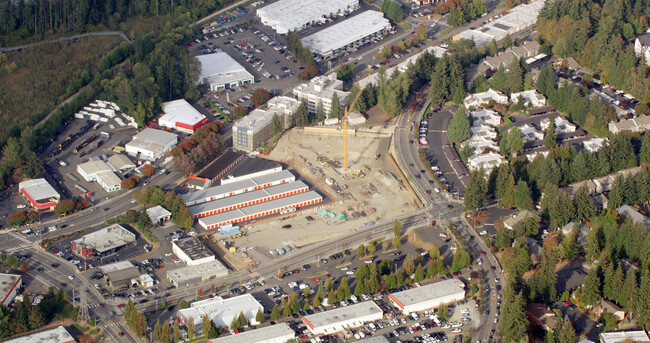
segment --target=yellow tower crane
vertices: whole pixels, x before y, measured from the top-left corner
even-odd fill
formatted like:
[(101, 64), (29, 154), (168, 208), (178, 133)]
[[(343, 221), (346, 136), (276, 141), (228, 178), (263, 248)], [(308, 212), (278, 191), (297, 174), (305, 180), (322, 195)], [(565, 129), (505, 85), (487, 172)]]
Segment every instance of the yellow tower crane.
[(345, 109), (343, 120), (343, 174), (347, 173), (348, 161), (348, 115), (349, 111), (353, 108), (360, 96), (362, 92), (360, 88), (358, 93), (354, 99)]

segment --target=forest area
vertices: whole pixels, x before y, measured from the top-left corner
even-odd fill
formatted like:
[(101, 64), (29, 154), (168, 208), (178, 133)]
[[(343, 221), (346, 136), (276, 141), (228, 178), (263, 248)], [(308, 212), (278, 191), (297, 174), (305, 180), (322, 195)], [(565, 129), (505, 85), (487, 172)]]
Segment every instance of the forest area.
[(615, 88), (624, 90), (637, 98), (641, 102), (650, 102), (650, 80), (645, 62), (636, 58), (634, 52), (634, 35), (640, 35), (649, 27), (650, 9), (650, 2), (642, 0), (603, 0), (599, 1), (583, 0), (556, 0), (547, 1), (539, 16), (537, 25), (539, 37), (543, 45), (542, 51), (549, 51), (561, 58), (573, 56), (584, 66), (588, 67), (599, 77), (603, 84), (609, 84)]

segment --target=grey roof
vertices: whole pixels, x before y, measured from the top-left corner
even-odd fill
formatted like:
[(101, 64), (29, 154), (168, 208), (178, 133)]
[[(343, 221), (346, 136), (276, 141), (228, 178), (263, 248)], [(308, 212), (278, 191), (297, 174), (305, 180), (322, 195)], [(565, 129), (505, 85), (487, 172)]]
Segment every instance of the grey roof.
[(285, 197), (246, 207), (240, 208), (230, 211), (220, 213), (205, 217), (199, 219), (199, 223), (205, 226), (209, 226), (231, 220), (235, 222), (241, 218), (279, 208), (286, 207), (291, 207), (303, 202), (313, 200), (322, 200), (322, 196), (313, 190), (295, 195)]
[(231, 193), (235, 193), (258, 185), (262, 185), (286, 179), (295, 179), (295, 175), (287, 170), (282, 170), (282, 171), (236, 182), (230, 183), (225, 185), (221, 185), (198, 191), (182, 195), (183, 201), (186, 203), (191, 203), (205, 199), (227, 196)]
[(57, 327), (38, 332), (32, 333), (16, 338), (5, 341), (5, 343), (69, 343), (76, 342), (72, 335), (68, 332), (64, 326), (59, 326)]
[(248, 80), (251, 80), (255, 77), (225, 52), (221, 51), (213, 54), (201, 55), (196, 57), (201, 65), (201, 80), (206, 80), (210, 83), (217, 84), (224, 84)]
[(147, 213), (152, 220), (154, 220), (154, 218), (159, 218), (169, 216), (171, 216), (171, 212), (167, 210), (163, 207), (159, 205), (146, 210)]
[(1, 303), (14, 287), (15, 284), (21, 279), (21, 275), (9, 274), (0, 273), (0, 303)]
[(637, 38), (640, 42), (642, 46), (650, 47), (650, 34), (646, 34), (638, 37)]
[(115, 224), (94, 232), (85, 235), (73, 241), (76, 244), (88, 248), (92, 248), (97, 251), (101, 252), (113, 249), (135, 241), (135, 235), (119, 224)]
[(134, 168), (135, 166), (133, 162), (130, 158), (122, 154), (116, 154), (108, 158), (108, 163), (114, 168), (119, 171), (125, 169)]
[(95, 176), (102, 172), (112, 172), (110, 168), (104, 161), (98, 160), (92, 160), (78, 165), (77, 168), (81, 170), (90, 177)]
[(633, 331), (621, 331), (601, 333), (600, 336), (600, 341), (603, 343), (615, 343), (622, 342), (626, 340), (637, 342), (650, 342), (650, 340), (648, 336), (644, 330), (637, 330)]
[(183, 284), (185, 280), (201, 279), (204, 280), (214, 277), (221, 277), (229, 274), (228, 268), (221, 262), (215, 259), (215, 260), (196, 265), (190, 265), (176, 269), (168, 270), (165, 275), (172, 280), (176, 281), (179, 284)]
[(325, 311), (302, 317), (302, 321), (314, 328), (325, 326), (335, 325), (338, 323), (352, 320), (374, 314), (383, 314), (382, 309), (373, 301), (367, 301), (331, 310)]
[(195, 205), (188, 208), (192, 215), (205, 212), (219, 209), (256, 200), (261, 198), (280, 194), (289, 191), (297, 190), (308, 187), (303, 181), (296, 181), (282, 184), (236, 195), (216, 200)]
[(442, 281), (403, 291), (390, 294), (389, 297), (393, 300), (405, 307), (412, 305), (417, 304), (437, 298), (444, 297), (460, 293), (464, 293), (464, 283), (456, 278)]
[(214, 253), (207, 248), (199, 239), (198, 237), (189, 237), (172, 242), (172, 245), (175, 245), (182, 251), (192, 260), (197, 260), (202, 259), (208, 257), (215, 257)]
[(155, 151), (161, 147), (166, 145), (173, 141), (177, 140), (177, 135), (166, 131), (153, 129), (151, 128), (147, 128), (142, 131), (134, 136), (132, 141), (126, 144), (144, 150)]
[(376, 335), (378, 336), (371, 336), (371, 337), (356, 341), (356, 343), (390, 343), (390, 341), (388, 339), (381, 335)]
[(111, 282), (115, 284), (121, 282), (128, 281), (141, 275), (137, 267), (131, 267), (131, 268), (116, 270), (105, 274)]
[(59, 194), (43, 177), (38, 179), (34, 179), (22, 182), (19, 184), (19, 188), (24, 189), (34, 201), (50, 199), (51, 198), (60, 198)]
[(295, 337), (295, 333), (286, 322), (278, 323), (278, 324), (243, 332), (238, 334), (220, 337), (211, 341), (215, 343), (259, 343), (271, 341), (276, 341), (281, 338), (285, 341)]
[(640, 224), (645, 224), (648, 219), (648, 217), (647, 217), (641, 213), (635, 208), (629, 205), (623, 205), (617, 209), (617, 211), (620, 215), (628, 217), (635, 223)]

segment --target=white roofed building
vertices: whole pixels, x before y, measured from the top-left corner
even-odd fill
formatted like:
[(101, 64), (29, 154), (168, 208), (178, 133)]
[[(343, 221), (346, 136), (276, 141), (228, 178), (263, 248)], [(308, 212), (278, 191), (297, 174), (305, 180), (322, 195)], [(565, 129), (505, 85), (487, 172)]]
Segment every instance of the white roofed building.
[(632, 342), (650, 342), (650, 339), (647, 334), (644, 330), (636, 330), (632, 331), (620, 331), (606, 332), (600, 333), (599, 339), (601, 343), (609, 343)]
[(382, 12), (368, 10), (357, 15), (346, 19), (340, 22), (301, 39), (303, 46), (310, 48), (312, 52), (317, 54), (326, 58), (331, 56), (340, 51), (360, 45), (378, 35), (386, 33), (391, 27), (389, 20), (385, 18)]
[(189, 237), (172, 242), (172, 252), (182, 261), (189, 265), (198, 265), (209, 262), (214, 261), (215, 257), (214, 253), (207, 248), (199, 239), (198, 237)]
[(211, 91), (218, 91), (228, 88), (232, 88), (247, 84), (251, 84), (255, 81), (253, 75), (226, 53), (221, 51), (216, 53), (197, 56), (201, 66), (201, 71), (199, 83), (208, 85)]
[(184, 99), (174, 100), (175, 101), (164, 102), (162, 105), (162, 109), (165, 114), (158, 119), (159, 125), (166, 128), (173, 129), (190, 134), (192, 134), (200, 127), (208, 122), (208, 119)]
[(60, 200), (60, 194), (49, 184), (47, 180), (42, 178), (24, 181), (19, 184), (19, 190), (29, 201), (32, 207), (40, 211), (53, 210)]
[(359, 8), (359, 0), (330, 0), (326, 1), (318, 0), (281, 0), (257, 9), (256, 14), (260, 19), (263, 24), (272, 27), (278, 34), (286, 34), (290, 31), (299, 31), (313, 24), (325, 22), (328, 18), (349, 13)]
[(403, 291), (390, 294), (387, 296), (395, 306), (401, 309), (403, 313), (408, 314), (414, 312), (418, 312), (437, 307), (441, 305), (455, 302), (464, 299), (465, 295), (464, 287), (464, 283), (457, 279), (451, 279), (442, 281)]
[(229, 328), (234, 318), (243, 313), (250, 325), (257, 325), (260, 323), (255, 320), (258, 310), (263, 310), (263, 306), (250, 294), (245, 294), (225, 299), (221, 297), (216, 297), (191, 303), (189, 308), (179, 310), (177, 314), (179, 320), (186, 326), (190, 317), (194, 319), (196, 333), (202, 331), (201, 325), (203, 316), (207, 316), (213, 322), (216, 327)]
[(307, 108), (310, 114), (317, 114), (321, 109), (325, 115), (329, 115), (331, 107), (331, 100), (334, 94), (336, 93), (339, 99), (340, 105), (343, 107), (347, 105), (349, 93), (344, 91), (343, 90), (343, 83), (341, 80), (337, 80), (335, 73), (332, 73), (327, 76), (321, 75), (312, 79), (307, 83), (300, 84), (293, 89), (293, 94), (297, 100), (305, 102), (307, 104)]
[(595, 152), (599, 150), (608, 142), (608, 138), (601, 138), (595, 137), (588, 140), (583, 141), (583, 146), (586, 151), (591, 152)]
[(106, 192), (117, 191), (121, 189), (121, 180), (106, 163), (100, 160), (93, 160), (77, 165), (77, 172), (88, 182), (98, 182)]
[(465, 141), (461, 144), (462, 147), (469, 146), (474, 152), (474, 154), (480, 154), (484, 152), (491, 151), (499, 151), (499, 147), (495, 141), (491, 139), (483, 137), (474, 136), (470, 139)]
[(177, 144), (178, 140), (177, 135), (169, 132), (149, 128), (145, 128), (144, 130), (134, 136), (132, 141), (126, 144), (125, 149), (126, 153), (137, 158), (150, 161), (154, 161), (163, 156), (166, 152), (170, 150)]
[(487, 171), (489, 171), (506, 161), (501, 155), (493, 152), (489, 152), (484, 154), (479, 154), (468, 157), (468, 167), (473, 170), (477, 170), (482, 168)]
[(248, 151), (253, 151), (258, 148), (261, 144), (265, 143), (273, 137), (273, 124), (272, 126), (273, 117), (277, 115), (284, 129), (292, 127), (293, 118), (297, 110), (300, 105), (300, 101), (286, 96), (278, 96), (269, 100), (266, 105), (266, 109), (256, 109), (246, 116), (237, 121), (232, 127), (233, 147), (239, 150)]
[(150, 218), (153, 224), (154, 223), (161, 224), (166, 221), (170, 219), (171, 219), (171, 212), (167, 210), (163, 207), (159, 205), (157, 205), (157, 206), (149, 208), (146, 211)]
[(497, 133), (494, 127), (482, 124), (479, 124), (479, 125), (471, 127), (471, 131), (472, 137), (491, 139), (493, 140), (497, 138)]
[(476, 93), (468, 95), (464, 100), (464, 104), (466, 108), (475, 107), (479, 107), (480, 105), (490, 103), (492, 100), (496, 103), (504, 104), (508, 104), (508, 97), (499, 91), (490, 89), (486, 91), (481, 93)]
[(221, 261), (214, 259), (216, 260), (196, 265), (190, 265), (179, 268), (167, 270), (166, 275), (167, 279), (177, 288), (184, 287), (197, 284), (206, 281), (226, 276), (230, 273), (228, 269)]
[(522, 139), (524, 143), (532, 141), (541, 140), (545, 139), (544, 138), (544, 133), (538, 130), (534, 127), (530, 125), (526, 124), (523, 125), (518, 127), (522, 134)]
[(77, 341), (74, 338), (67, 330), (64, 326), (58, 326), (56, 327), (26, 334), (22, 336), (4, 341), (4, 343), (73, 343)]
[(277, 324), (247, 331), (232, 335), (224, 336), (214, 339), (208, 340), (208, 343), (285, 343), (290, 340), (295, 338), (296, 334), (286, 322), (278, 323)]
[(72, 251), (76, 254), (83, 257), (89, 257), (95, 255), (100, 256), (104, 256), (112, 254), (124, 247), (135, 245), (137, 236), (119, 224), (114, 224), (110, 226), (84, 235), (79, 238), (72, 241), (71, 246)]
[(481, 110), (471, 111), (470, 113), (470, 117), (472, 121), (472, 125), (476, 126), (479, 125), (487, 125), (496, 127), (496, 126), (500, 125), (501, 121), (501, 116), (495, 111), (488, 109), (479, 109)]
[(356, 304), (325, 311), (302, 317), (302, 320), (309, 330), (315, 335), (336, 333), (345, 329), (362, 326), (364, 323), (379, 320), (383, 318), (383, 310), (373, 301), (364, 301)]
[(0, 273), (0, 305), (9, 306), (16, 296), (20, 290), (23, 284), (21, 275), (13, 274), (8, 274)]
[[(575, 132), (577, 128), (576, 125), (570, 122), (563, 116), (556, 116), (555, 119), (555, 127), (556, 127), (555, 131), (557, 134)], [(550, 124), (551, 120), (550, 118), (544, 118), (540, 123), (540, 127), (544, 130), (546, 130)]]
[(540, 93), (535, 90), (527, 90), (520, 92), (511, 94), (510, 97), (511, 102), (518, 102), (520, 97), (521, 97), (523, 101), (525, 106), (534, 107), (543, 107), (546, 103), (546, 98)]

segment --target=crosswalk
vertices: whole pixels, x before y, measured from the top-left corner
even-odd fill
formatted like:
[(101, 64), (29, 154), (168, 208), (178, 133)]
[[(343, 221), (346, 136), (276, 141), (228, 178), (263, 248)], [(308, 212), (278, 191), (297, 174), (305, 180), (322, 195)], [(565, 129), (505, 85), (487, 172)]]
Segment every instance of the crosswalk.
[(112, 327), (116, 327), (120, 326), (120, 323), (115, 321), (114, 322), (104, 323), (103, 326), (105, 328)]
[(31, 248), (31, 244), (24, 244), (16, 246), (10, 248), (4, 249), (6, 253), (12, 253), (20, 250), (27, 249)]
[(442, 204), (449, 203), (449, 201), (448, 199), (440, 198), (433, 198), (435, 199), (430, 199), (431, 203), (436, 204)]

